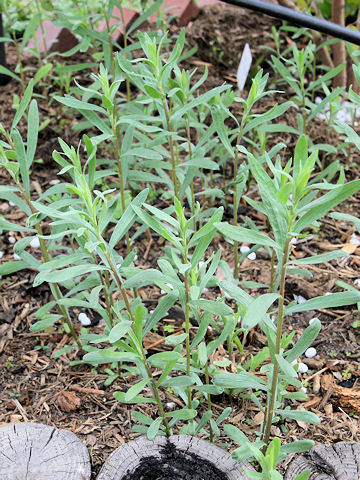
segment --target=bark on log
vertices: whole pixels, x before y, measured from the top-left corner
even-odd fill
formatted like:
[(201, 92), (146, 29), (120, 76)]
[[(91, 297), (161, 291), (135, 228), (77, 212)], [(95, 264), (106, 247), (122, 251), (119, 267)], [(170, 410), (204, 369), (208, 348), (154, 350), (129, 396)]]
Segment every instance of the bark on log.
[(295, 458), (289, 465), (285, 475), (284, 480), (292, 480), (303, 471), (307, 469), (311, 470), (310, 480), (359, 480), (360, 476), (360, 444), (355, 442), (340, 442), (333, 445), (320, 445), (316, 446), (308, 453)]
[(89, 480), (91, 475), (90, 460), (87, 448), (72, 432), (64, 430), (57, 430), (50, 426), (32, 423), (17, 423), (0, 428), (0, 480)]
[(187, 435), (175, 435), (168, 438), (162, 436), (156, 437), (152, 442), (145, 437), (141, 437), (134, 441), (125, 444), (116, 449), (109, 457), (103, 466), (96, 480), (122, 480), (125, 476), (133, 473), (139, 465), (141, 461), (144, 457), (155, 457), (161, 459), (161, 450), (166, 444), (168, 439), (177, 450), (182, 452), (187, 459), (191, 460), (191, 454), (195, 454), (202, 459), (209, 461), (215, 465), (219, 470), (227, 476), (228, 480), (249, 480), (249, 477), (245, 474), (244, 469), (254, 470), (248, 462), (237, 463), (230, 456), (227, 451), (207, 441)]

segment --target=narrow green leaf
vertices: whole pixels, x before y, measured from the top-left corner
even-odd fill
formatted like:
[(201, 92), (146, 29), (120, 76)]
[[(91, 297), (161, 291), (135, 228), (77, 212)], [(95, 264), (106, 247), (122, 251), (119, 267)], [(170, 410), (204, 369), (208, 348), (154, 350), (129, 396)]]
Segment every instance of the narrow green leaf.
[(25, 91), (16, 113), (11, 127), (11, 130), (15, 129), (20, 120), (25, 112), (30, 102), (33, 92), (33, 80), (31, 80), (28, 85)]
[(235, 226), (229, 224), (224, 222), (216, 222), (214, 225), (217, 229), (222, 235), (231, 239), (240, 242), (247, 242), (264, 246), (268, 246), (276, 249), (280, 249), (279, 245), (270, 238), (265, 235), (260, 233), (243, 227)]
[(242, 321), (242, 326), (245, 330), (249, 330), (259, 323), (263, 318), (274, 301), (279, 298), (279, 294), (270, 293), (266, 294), (260, 295), (253, 300), (249, 306)]
[(147, 430), (147, 437), (149, 440), (153, 440), (157, 434), (160, 428), (162, 421), (162, 417), (158, 417), (157, 419), (153, 421)]
[(276, 409), (276, 414), (281, 415), (284, 417), (291, 418), (295, 420), (301, 421), (312, 424), (317, 424), (321, 423), (319, 418), (315, 413), (303, 410), (284, 410)]
[(125, 401), (128, 402), (130, 401), (140, 393), (144, 388), (148, 382), (148, 379), (146, 378), (135, 384), (131, 387), (128, 390), (125, 395)]
[(358, 303), (360, 300), (360, 292), (338, 292), (330, 295), (315, 297), (303, 303), (299, 304), (286, 308), (285, 314), (288, 315), (298, 312), (320, 309), (329, 308), (333, 308), (348, 305), (352, 305)]

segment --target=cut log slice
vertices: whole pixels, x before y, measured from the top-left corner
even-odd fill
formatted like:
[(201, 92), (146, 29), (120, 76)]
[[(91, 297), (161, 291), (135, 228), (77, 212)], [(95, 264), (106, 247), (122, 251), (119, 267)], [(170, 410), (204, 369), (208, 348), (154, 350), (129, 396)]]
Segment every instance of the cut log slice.
[(109, 457), (103, 466), (96, 480), (149, 480), (153, 479), (162, 480), (197, 480), (201, 479), (212, 480), (250, 480), (243, 469), (254, 470), (248, 462), (238, 463), (232, 459), (227, 451), (207, 441), (187, 435), (175, 435), (168, 438), (160, 436), (151, 441), (144, 437), (125, 444), (116, 449)]
[(90, 458), (86, 446), (71, 431), (59, 430), (47, 425), (31, 423), (17, 423), (0, 428), (0, 480), (89, 480), (91, 475)]
[(320, 445), (316, 446), (308, 453), (295, 458), (289, 465), (285, 475), (284, 480), (292, 480), (303, 471), (310, 469), (311, 473), (309, 480), (360, 480), (360, 444), (355, 442), (340, 442), (333, 445)]

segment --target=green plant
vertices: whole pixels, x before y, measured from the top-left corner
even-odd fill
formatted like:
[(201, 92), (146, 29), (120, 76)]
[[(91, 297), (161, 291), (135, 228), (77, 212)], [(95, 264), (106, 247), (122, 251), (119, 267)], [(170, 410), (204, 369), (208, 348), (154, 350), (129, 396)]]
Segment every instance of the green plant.
[[(153, 438), (158, 434), (186, 433), (207, 435), (211, 440), (224, 434), (242, 445), (232, 453), (235, 459), (255, 458), (260, 470), (251, 474), (254, 478), (281, 479), (276, 466), (288, 453), (307, 450), (313, 445), (310, 440), (281, 445), (279, 438), (271, 439), (271, 425), (287, 418), (316, 423), (320, 420), (312, 412), (292, 409), (291, 401), (306, 398), (294, 361), (308, 348), (320, 330), (320, 320), (314, 320), (295, 343), (294, 334), (283, 332), (284, 317), (305, 311), (360, 303), (358, 289), (311, 299), (301, 304), (286, 301), (287, 274), (308, 275), (303, 265), (320, 263), (347, 255), (343, 250), (300, 259), (292, 258), (290, 247), (293, 238), (304, 238), (318, 229), (321, 217), (360, 189), (360, 180), (345, 183), (345, 175), (337, 163), (315, 175), (318, 154), (305, 135), (299, 136), (292, 159), (280, 160), (285, 144), (277, 144), (268, 150), (267, 132), (290, 131), (274, 123), (294, 102), (284, 102), (261, 114), (255, 113), (254, 104), (273, 91), (266, 90), (268, 76), (259, 70), (246, 99), (236, 98), (227, 84), (199, 94), (208, 73), (193, 82), (194, 73), (182, 70), (179, 64), (184, 55), (185, 33), (181, 32), (170, 52), (167, 37), (152, 33), (140, 34), (136, 45), (142, 49), (143, 58), (132, 58), (130, 45), (112, 59), (109, 27), (101, 37), (84, 34), (84, 44), (91, 38), (107, 46), (99, 57), (105, 59), (89, 86), (70, 90), (68, 78), (62, 87), (72, 94), (53, 97), (67, 107), (78, 110), (85, 119), (75, 127), (90, 132), (76, 148), (59, 139), (60, 149), (52, 154), (66, 179), (34, 198), (30, 181), (39, 128), (37, 102), (32, 99), (34, 81), (26, 89), (9, 132), (1, 128), (0, 160), (15, 184), (0, 186), (0, 196), (14, 202), (27, 216), (25, 227), (0, 218), (0, 228), (25, 233), (13, 249), (23, 260), (1, 264), (0, 274), (8, 274), (30, 266), (37, 270), (34, 287), (47, 281), (55, 298), (38, 310), (32, 332), (54, 327), (59, 320), (74, 342), (55, 352), (55, 358), (78, 347), (83, 356), (70, 364), (89, 364), (96, 370), (105, 366), (106, 385), (114, 384), (116, 400), (131, 404), (156, 403), (157, 417), (134, 411), (135, 430)], [(251, 399), (264, 416), (264, 422), (252, 443), (240, 429), (229, 424), (221, 431), (221, 425), (232, 412), (229, 406), (216, 419), (212, 396), (222, 394), (227, 398)], [(255, 282), (239, 283), (239, 242), (251, 244), (251, 252), (265, 246), (272, 258), (271, 284), (254, 284), (266, 292), (253, 297), (248, 292)], [(314, 80), (307, 86), (304, 78), (313, 65), (311, 44), (305, 52), (294, 47), (288, 65), (299, 69), (299, 78), (291, 81), (301, 113), (297, 124), (302, 133), (315, 110), (308, 97), (322, 83)], [(156, 353), (146, 351), (145, 337), (158, 329), (174, 304), (183, 312), (183, 332), (171, 332), (165, 327), (167, 351)], [(141, 268), (132, 242), (146, 231), (166, 243), (154, 268)], [(95, 334), (73, 324), (73, 309), (85, 309), (99, 315), (105, 322), (104, 332)], [(268, 345), (244, 361), (248, 333), (255, 327), (264, 331)], [(248, 206), (266, 216), (267, 223), (258, 227), (250, 217), (240, 226), (237, 209), (242, 195)], [(149, 311), (138, 290), (152, 285), (163, 291), (154, 310)], [(214, 240), (219, 235), (233, 245), (234, 273)], [(233, 204), (232, 224), (223, 220), (224, 208), (213, 206), (216, 198)], [(234, 169), (231, 181), (224, 184), (217, 158), (223, 167), (229, 161)], [(167, 411), (165, 398), (170, 393), (177, 396), (183, 408)], [(41, 259), (26, 250), (35, 234), (41, 245)], [(22, 117), (28, 118), (27, 140), (23, 140), (17, 127)], [(240, 120), (230, 110), (233, 101), (241, 102), (244, 111)], [(226, 346), (227, 357), (218, 361), (211, 358), (220, 346)], [(116, 380), (136, 377), (124, 392)], [(287, 81), (288, 69), (277, 59), (272, 60)], [(353, 130), (345, 129), (346, 140), (360, 143)], [(126, 99), (118, 93), (122, 84), (126, 86)], [(310, 472), (303, 472), (297, 480), (306, 480)], [(219, 266), (227, 280), (218, 280)], [(334, 72), (329, 72), (321, 81), (326, 82)], [(79, 31), (86, 26), (81, 18)]]

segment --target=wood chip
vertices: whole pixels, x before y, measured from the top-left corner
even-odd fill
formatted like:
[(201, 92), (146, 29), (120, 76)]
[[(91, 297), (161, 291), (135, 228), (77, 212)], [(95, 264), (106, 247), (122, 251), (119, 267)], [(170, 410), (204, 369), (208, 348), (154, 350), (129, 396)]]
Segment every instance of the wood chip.
[(79, 408), (81, 403), (80, 399), (74, 392), (70, 392), (66, 391), (62, 390), (64, 391), (60, 391), (57, 397), (57, 402), (60, 409), (65, 412), (70, 412), (75, 411)]

